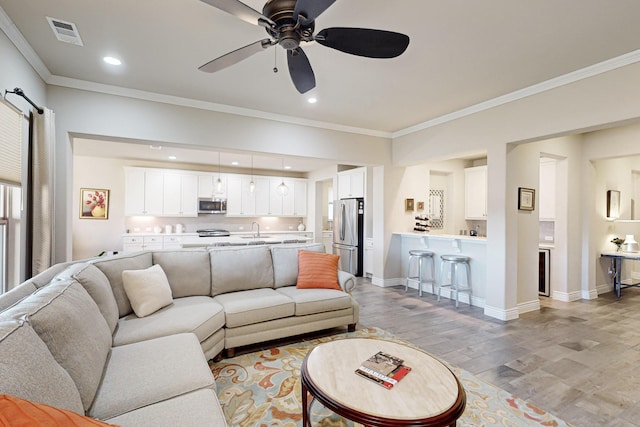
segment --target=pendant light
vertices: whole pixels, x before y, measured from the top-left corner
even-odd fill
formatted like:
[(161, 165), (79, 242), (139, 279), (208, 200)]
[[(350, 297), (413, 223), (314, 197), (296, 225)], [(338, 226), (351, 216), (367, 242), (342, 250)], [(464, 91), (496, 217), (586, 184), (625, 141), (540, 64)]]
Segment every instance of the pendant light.
[[(288, 193), (288, 188), (284, 181), (284, 177), (282, 177), (282, 181), (277, 187), (278, 192), (280, 196), (286, 196)], [(284, 172), (284, 161), (282, 158), (282, 169)]]
[(220, 152), (218, 152), (218, 178), (216, 182), (216, 188), (218, 193), (221, 193), (223, 184), (220, 176)]
[(251, 180), (249, 184), (249, 190), (252, 194), (255, 190), (255, 184), (253, 174), (253, 156), (251, 156)]

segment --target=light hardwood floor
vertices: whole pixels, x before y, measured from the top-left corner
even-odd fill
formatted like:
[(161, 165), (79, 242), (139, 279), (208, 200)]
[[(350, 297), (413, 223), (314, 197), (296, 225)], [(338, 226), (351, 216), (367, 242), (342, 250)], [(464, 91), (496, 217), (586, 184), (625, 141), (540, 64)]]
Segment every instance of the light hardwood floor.
[(565, 303), (542, 297), (540, 311), (525, 314), (516, 320), (504, 322), (483, 315), (483, 309), (462, 304), (456, 309), (453, 301), (443, 298), (439, 304), (433, 294), (425, 293), (420, 297), (414, 288), (405, 293), (404, 287), (381, 288), (373, 285), (366, 279), (360, 279), (353, 295), (360, 304), (360, 326), (379, 327), (413, 343), (425, 350), (547, 410), (577, 427), (587, 426), (640, 426), (640, 288), (625, 289), (619, 301), (611, 291), (594, 300)]

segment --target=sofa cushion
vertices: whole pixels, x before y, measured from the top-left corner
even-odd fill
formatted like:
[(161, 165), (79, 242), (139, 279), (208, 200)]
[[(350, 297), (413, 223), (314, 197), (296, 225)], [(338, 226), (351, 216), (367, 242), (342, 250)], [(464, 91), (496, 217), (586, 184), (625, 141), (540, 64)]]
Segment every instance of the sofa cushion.
[(300, 289), (294, 286), (278, 288), (276, 291), (295, 301), (295, 315), (299, 316), (330, 311), (339, 310), (352, 307), (352, 300), (349, 294), (342, 291), (330, 289)]
[(339, 256), (337, 255), (300, 250), (298, 255), (299, 259), (298, 264), (298, 278), (296, 286), (301, 289), (310, 288), (322, 288), (340, 290), (341, 288), (338, 282), (338, 268)]
[(153, 263), (161, 266), (167, 277), (172, 290), (172, 294), (174, 298), (178, 298), (188, 296), (206, 296), (211, 294), (211, 268), (209, 252), (205, 250), (183, 250), (179, 251), (159, 251), (153, 253)]
[(284, 286), (289, 286), (297, 284), (298, 270), (298, 253), (300, 249), (317, 252), (324, 253), (325, 249), (324, 244), (320, 243), (309, 244), (290, 246), (283, 246), (275, 245), (270, 248), (273, 262), (274, 278), (274, 287), (277, 288)]
[(102, 271), (92, 264), (84, 263), (78, 263), (70, 266), (55, 277), (61, 279), (71, 278), (76, 279), (85, 289), (97, 304), (109, 327), (113, 334), (118, 321), (119, 315), (117, 304), (109, 281)]
[(295, 315), (295, 304), (293, 300), (282, 294), (277, 292), (273, 289), (255, 289), (253, 290), (227, 293), (214, 297), (214, 300), (221, 304), (224, 308), (226, 319), (226, 327), (230, 328), (247, 325)]
[(74, 280), (63, 280), (51, 282), (23, 300), (21, 303), (2, 313), (15, 319), (26, 318), (38, 335), (45, 343), (57, 362), (69, 373), (79, 391), (85, 410), (90, 406), (97, 390), (111, 345), (112, 340), (109, 328), (97, 305), (81, 284)]
[(222, 306), (208, 296), (194, 296), (174, 299), (172, 305), (163, 308), (149, 316), (140, 319), (134, 313), (120, 319), (118, 328), (113, 338), (113, 345), (117, 346), (179, 333), (190, 332), (195, 333), (200, 343), (223, 327), (225, 323), (225, 317)]
[(4, 393), (41, 403), (51, 405), (83, 414), (84, 410), (80, 396), (75, 384), (67, 371), (58, 364), (44, 342), (38, 336), (31, 326), (27, 322), (19, 321), (0, 322), (0, 393)]
[(5, 426), (53, 427), (115, 427), (115, 426), (66, 410), (55, 407), (18, 398), (17, 397), (4, 394), (0, 394), (0, 425)]
[(268, 246), (240, 247), (222, 247), (211, 249), (210, 251), (212, 282), (212, 296), (231, 292), (262, 288), (273, 288), (273, 269), (271, 255)]
[(34, 292), (37, 288), (33, 282), (29, 281), (20, 284), (9, 291), (0, 295), (0, 312), (8, 308), (17, 303), (24, 298)]
[(106, 421), (125, 427), (138, 427), (142, 426), (165, 427), (173, 427), (177, 426), (184, 427), (227, 427), (225, 417), (215, 392), (211, 389), (203, 389), (156, 403), (124, 414)]
[(132, 313), (132, 308), (123, 286), (122, 277), (122, 271), (127, 270), (145, 269), (152, 266), (152, 254), (149, 252), (143, 252), (139, 253), (127, 253), (103, 259), (98, 259), (91, 262), (102, 271), (108, 277), (119, 311), (119, 317)]
[(203, 388), (215, 388), (214, 379), (195, 334), (186, 333), (168, 336), (126, 345), (115, 347), (111, 351), (109, 363), (106, 367), (103, 378), (92, 407), (88, 410), (88, 415), (101, 419), (112, 418), (133, 410)]
[(140, 270), (126, 270), (122, 271), (124, 288), (133, 310), (138, 317), (144, 317), (172, 303), (173, 299), (170, 286), (167, 278), (161, 266), (156, 264), (146, 269)]

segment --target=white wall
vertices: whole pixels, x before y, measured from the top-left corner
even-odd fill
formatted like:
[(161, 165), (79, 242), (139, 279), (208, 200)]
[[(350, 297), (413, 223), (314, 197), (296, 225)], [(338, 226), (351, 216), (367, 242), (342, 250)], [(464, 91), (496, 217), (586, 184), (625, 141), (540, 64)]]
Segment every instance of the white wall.
[[(74, 135), (90, 135), (116, 139), (120, 138), (195, 146), (247, 150), (336, 160), (336, 163), (371, 164), (385, 163), (389, 159), (390, 143), (388, 139), (290, 124), (149, 101), (54, 86), (49, 86), (47, 95), (56, 114), (56, 181), (58, 204), (56, 208), (56, 232), (55, 261), (59, 262), (71, 258), (72, 200), (68, 194), (72, 189), (72, 158), (69, 139)], [(315, 192), (312, 188), (309, 200), (315, 201)]]

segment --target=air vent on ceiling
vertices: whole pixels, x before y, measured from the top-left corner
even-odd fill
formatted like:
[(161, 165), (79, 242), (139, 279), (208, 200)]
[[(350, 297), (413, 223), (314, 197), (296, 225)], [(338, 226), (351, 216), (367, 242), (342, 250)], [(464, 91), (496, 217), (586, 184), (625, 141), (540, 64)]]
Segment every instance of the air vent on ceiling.
[(83, 43), (80, 37), (79, 33), (75, 24), (55, 18), (47, 17), (47, 21), (48, 21), (56, 37), (60, 41), (76, 45), (83, 46)]

